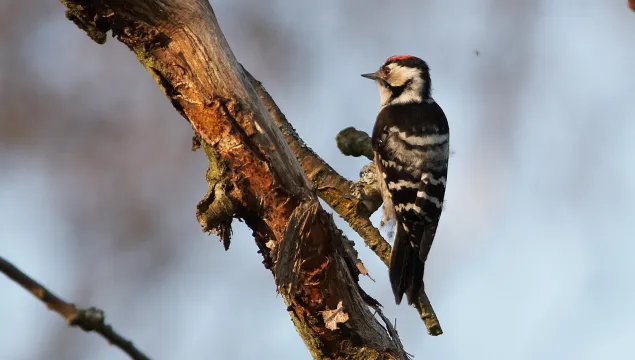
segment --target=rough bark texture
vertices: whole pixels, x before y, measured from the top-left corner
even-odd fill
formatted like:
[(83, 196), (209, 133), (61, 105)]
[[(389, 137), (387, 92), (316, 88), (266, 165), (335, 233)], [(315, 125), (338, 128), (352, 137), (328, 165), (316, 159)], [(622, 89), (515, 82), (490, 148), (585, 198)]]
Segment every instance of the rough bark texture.
[(199, 205), (197, 214), (204, 228), (218, 232), (228, 247), (232, 218), (242, 218), (252, 230), (263, 257), (265, 266), (273, 271), (278, 287), (296, 328), (314, 357), (326, 359), (347, 358), (371, 359), (382, 358), (406, 359), (407, 355), (389, 324), (380, 324), (368, 306), (377, 309), (377, 303), (358, 287), (356, 268), (344, 249), (340, 230), (336, 229), (331, 217), (322, 209), (300, 165), (230, 49), (217, 23), (210, 4), (205, 0), (162, 1), (158, 0), (132, 1), (112, 0), (92, 1), (62, 1), (68, 7), (67, 16), (99, 43), (105, 42), (107, 30), (129, 47), (152, 76), (178, 112), (189, 121), (210, 162), (208, 173), (209, 192)]

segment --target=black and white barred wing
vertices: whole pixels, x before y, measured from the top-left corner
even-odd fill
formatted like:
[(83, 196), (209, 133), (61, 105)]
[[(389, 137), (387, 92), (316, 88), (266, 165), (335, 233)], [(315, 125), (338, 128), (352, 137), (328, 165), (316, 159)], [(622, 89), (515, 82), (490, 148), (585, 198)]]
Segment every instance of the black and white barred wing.
[[(414, 176), (400, 163), (395, 155), (387, 146), (390, 140), (387, 129), (379, 131), (384, 131), (375, 147), (375, 163), (378, 170), (383, 201), (384, 214), (382, 220), (383, 224), (389, 224), (395, 227), (394, 238), (389, 269), (389, 275), (392, 288), (397, 304), (401, 301), (404, 293), (411, 294), (418, 290), (422, 283), (424, 264), (419, 258), (419, 246), (417, 241), (413, 241), (413, 237), (407, 224), (417, 219), (407, 214), (408, 205), (415, 202), (419, 184), (416, 176)], [(407, 295), (409, 302), (411, 297)]]
[(374, 130), (373, 143), (376, 164), (383, 182), (382, 189), (386, 213), (395, 217), (397, 222), (390, 268), (390, 277), (397, 304), (405, 292), (410, 304), (423, 282), (424, 264), (431, 247), (441, 213), (446, 183), (449, 136), (444, 114), (437, 105), (433, 103), (436, 107), (417, 107), (415, 113), (410, 109), (401, 109), (401, 114), (392, 109), (390, 113), (380, 113)]
[(421, 261), (425, 262), (430, 251), (436, 232), (442, 210), (445, 192), (447, 170), (447, 166), (434, 169), (429, 169), (422, 173), (420, 187), (417, 193), (417, 199), (415, 203), (416, 212), (420, 215), (418, 222), (413, 222), (412, 227), (415, 228), (414, 232), (422, 234), (419, 245), (419, 257)]

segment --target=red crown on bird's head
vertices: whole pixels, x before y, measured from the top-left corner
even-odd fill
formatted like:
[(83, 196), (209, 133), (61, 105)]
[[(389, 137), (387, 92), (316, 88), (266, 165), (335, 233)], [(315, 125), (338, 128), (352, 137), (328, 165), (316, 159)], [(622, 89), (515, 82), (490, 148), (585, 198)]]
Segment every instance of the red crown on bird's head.
[(413, 58), (417, 58), (415, 56), (411, 55), (392, 55), (394, 56), (390, 56), (385, 62), (392, 62), (405, 60)]

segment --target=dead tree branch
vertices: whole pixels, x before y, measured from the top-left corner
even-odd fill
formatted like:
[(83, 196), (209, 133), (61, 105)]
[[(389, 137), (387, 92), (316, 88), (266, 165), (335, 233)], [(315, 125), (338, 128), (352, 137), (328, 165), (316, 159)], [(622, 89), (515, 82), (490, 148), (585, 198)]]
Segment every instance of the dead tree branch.
[(78, 327), (87, 332), (93, 331), (98, 333), (103, 337), (111, 344), (119, 348), (135, 360), (149, 360), (149, 358), (136, 348), (133, 343), (120, 335), (109, 325), (105, 321), (105, 315), (103, 311), (93, 307), (84, 309), (78, 309), (74, 304), (66, 302), (58, 297), (41, 284), (31, 278), (8, 261), (0, 256), (0, 272), (5, 274), (9, 278), (20, 285), (34, 296), (46, 304), (47, 308), (59, 314), (64, 318), (69, 326)]
[(133, 51), (180, 114), (189, 121), (201, 146), (210, 160), (207, 175), (209, 191), (198, 207), (197, 215), (204, 229), (219, 233), (228, 247), (232, 218), (242, 219), (252, 230), (266, 267), (273, 272), (278, 288), (296, 328), (313, 356), (322, 359), (406, 359), (407, 355), (394, 331), (388, 331), (390, 326), (381, 324), (368, 307), (378, 308), (378, 304), (357, 285), (358, 272), (344, 248), (344, 242), (331, 217), (321, 207), (302, 168), (229, 47), (207, 0), (146, 0), (132, 1), (110, 0), (62, 0), (68, 9), (67, 16), (99, 44), (104, 42), (108, 31)]

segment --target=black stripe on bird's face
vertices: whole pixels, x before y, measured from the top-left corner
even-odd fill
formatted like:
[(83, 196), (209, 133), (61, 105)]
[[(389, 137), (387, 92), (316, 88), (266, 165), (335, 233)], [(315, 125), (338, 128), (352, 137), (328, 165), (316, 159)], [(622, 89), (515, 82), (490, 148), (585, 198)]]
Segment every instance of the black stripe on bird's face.
[(390, 99), (389, 97), (388, 103), (392, 102), (392, 101), (400, 96), (408, 87), (412, 82), (411, 78), (402, 85), (400, 86), (393, 86), (391, 85), (387, 82), (382, 80), (384, 84), (384, 86), (388, 88), (390, 90), (391, 94)]

